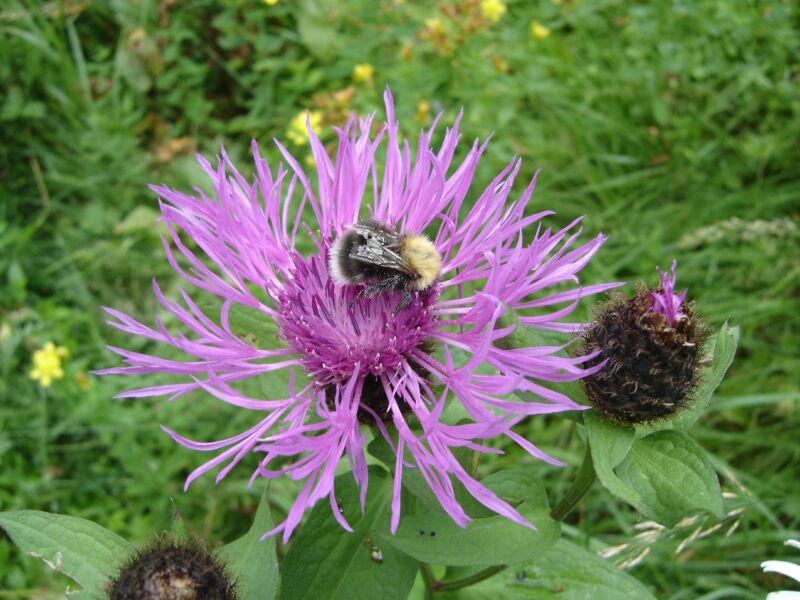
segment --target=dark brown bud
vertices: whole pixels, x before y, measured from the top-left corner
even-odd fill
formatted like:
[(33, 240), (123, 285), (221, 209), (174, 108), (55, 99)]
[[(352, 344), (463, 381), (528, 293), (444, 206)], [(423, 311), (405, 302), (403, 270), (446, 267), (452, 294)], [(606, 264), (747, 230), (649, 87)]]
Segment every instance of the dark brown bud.
[(669, 416), (686, 406), (697, 383), (702, 345), (706, 336), (690, 305), (685, 302), (685, 293), (674, 294), (675, 264), (670, 277), (662, 271), (662, 284), (656, 291), (640, 288), (631, 299), (619, 293), (600, 309), (593, 324), (584, 335), (584, 349), (587, 353), (599, 350), (598, 356), (587, 365), (596, 365), (607, 359), (605, 367), (595, 374), (583, 380), (589, 403), (607, 418), (622, 424), (631, 424), (653, 422)]
[(207, 550), (194, 543), (159, 539), (144, 550), (139, 552), (122, 567), (118, 576), (111, 584), (109, 591), (109, 600), (237, 600), (235, 589), (223, 565)]

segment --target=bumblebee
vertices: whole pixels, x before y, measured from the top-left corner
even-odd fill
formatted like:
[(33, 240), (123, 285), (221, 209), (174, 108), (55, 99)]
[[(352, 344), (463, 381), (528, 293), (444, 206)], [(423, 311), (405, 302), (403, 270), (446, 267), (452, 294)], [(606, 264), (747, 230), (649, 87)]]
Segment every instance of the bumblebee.
[(388, 291), (401, 291), (403, 295), (395, 313), (401, 311), (411, 303), (412, 291), (423, 292), (431, 287), (438, 277), (441, 270), (441, 257), (430, 240), (423, 236), (398, 233), (385, 225), (373, 220), (366, 220), (358, 223), (336, 239), (329, 253), (329, 270), (334, 282), (340, 285), (366, 284), (360, 295), (371, 298)]

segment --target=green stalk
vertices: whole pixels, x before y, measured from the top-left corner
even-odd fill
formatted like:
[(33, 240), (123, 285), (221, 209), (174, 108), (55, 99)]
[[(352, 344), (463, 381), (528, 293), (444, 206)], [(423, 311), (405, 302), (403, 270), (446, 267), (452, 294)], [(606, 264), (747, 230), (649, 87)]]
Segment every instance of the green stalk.
[(489, 578), (507, 568), (506, 565), (495, 565), (486, 568), (470, 576), (455, 580), (449, 581), (434, 581), (434, 589), (438, 591), (452, 591), (469, 586)]
[(421, 563), (420, 567), (422, 576), (425, 583), (425, 600), (432, 600), (435, 586), (438, 583), (433, 576), (430, 566), (426, 563)]
[(557, 521), (562, 521), (575, 507), (592, 486), (596, 479), (596, 475), (593, 464), (590, 446), (587, 444), (585, 457), (571, 486), (561, 500), (551, 512), (550, 517)]
[(49, 419), (48, 402), (48, 392), (40, 386), (37, 386), (40, 400), (40, 407), (42, 423), (39, 432), (39, 457), (41, 464), (41, 468), (42, 478), (46, 477), (46, 473), (49, 462), (49, 434), (48, 423)]

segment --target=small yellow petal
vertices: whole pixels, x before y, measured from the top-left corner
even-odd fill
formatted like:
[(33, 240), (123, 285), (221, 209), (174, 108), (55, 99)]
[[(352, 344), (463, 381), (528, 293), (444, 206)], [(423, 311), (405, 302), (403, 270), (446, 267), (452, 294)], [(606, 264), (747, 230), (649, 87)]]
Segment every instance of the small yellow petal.
[(309, 111), (311, 112), (302, 111), (295, 116), (291, 121), (287, 133), (287, 137), (296, 145), (301, 145), (308, 141), (309, 137), (307, 126), (307, 121), (312, 130), (317, 130), (321, 127), (322, 121), (322, 113), (319, 111)]
[(264, 3), (269, 6), (275, 6), (278, 2), (280, 0), (264, 0)]
[(429, 18), (425, 20), (425, 28), (434, 34), (443, 34), (445, 30), (444, 25), (441, 19), (435, 18)]
[(533, 37), (538, 40), (542, 40), (548, 37), (551, 32), (549, 28), (543, 25), (537, 21), (532, 21), (530, 25), (530, 30)]
[(371, 81), (374, 73), (374, 69), (372, 65), (368, 63), (362, 63), (354, 66), (353, 71), (353, 79), (357, 82), (366, 82)]
[(480, 6), (482, 16), (492, 22), (497, 22), (500, 20), (507, 10), (505, 3), (501, 0), (482, 0)]
[(60, 379), (64, 377), (64, 373), (61, 363), (63, 358), (67, 357), (69, 353), (67, 348), (62, 346), (55, 346), (52, 342), (48, 342), (41, 348), (33, 352), (32, 357), (33, 367), (28, 376), (33, 380), (38, 380), (41, 386), (45, 387), (49, 387), (54, 379)]

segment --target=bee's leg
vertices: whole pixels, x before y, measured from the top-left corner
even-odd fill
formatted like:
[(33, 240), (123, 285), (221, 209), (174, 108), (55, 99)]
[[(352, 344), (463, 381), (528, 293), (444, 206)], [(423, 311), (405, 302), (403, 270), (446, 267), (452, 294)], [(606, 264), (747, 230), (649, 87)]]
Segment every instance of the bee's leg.
[(361, 297), (373, 298), (387, 291), (399, 288), (403, 280), (403, 276), (394, 276), (383, 279), (377, 283), (364, 287), (358, 295)]
[(392, 314), (396, 315), (410, 305), (412, 300), (412, 296), (411, 292), (406, 289), (404, 289), (402, 293), (401, 301), (400, 302)]

